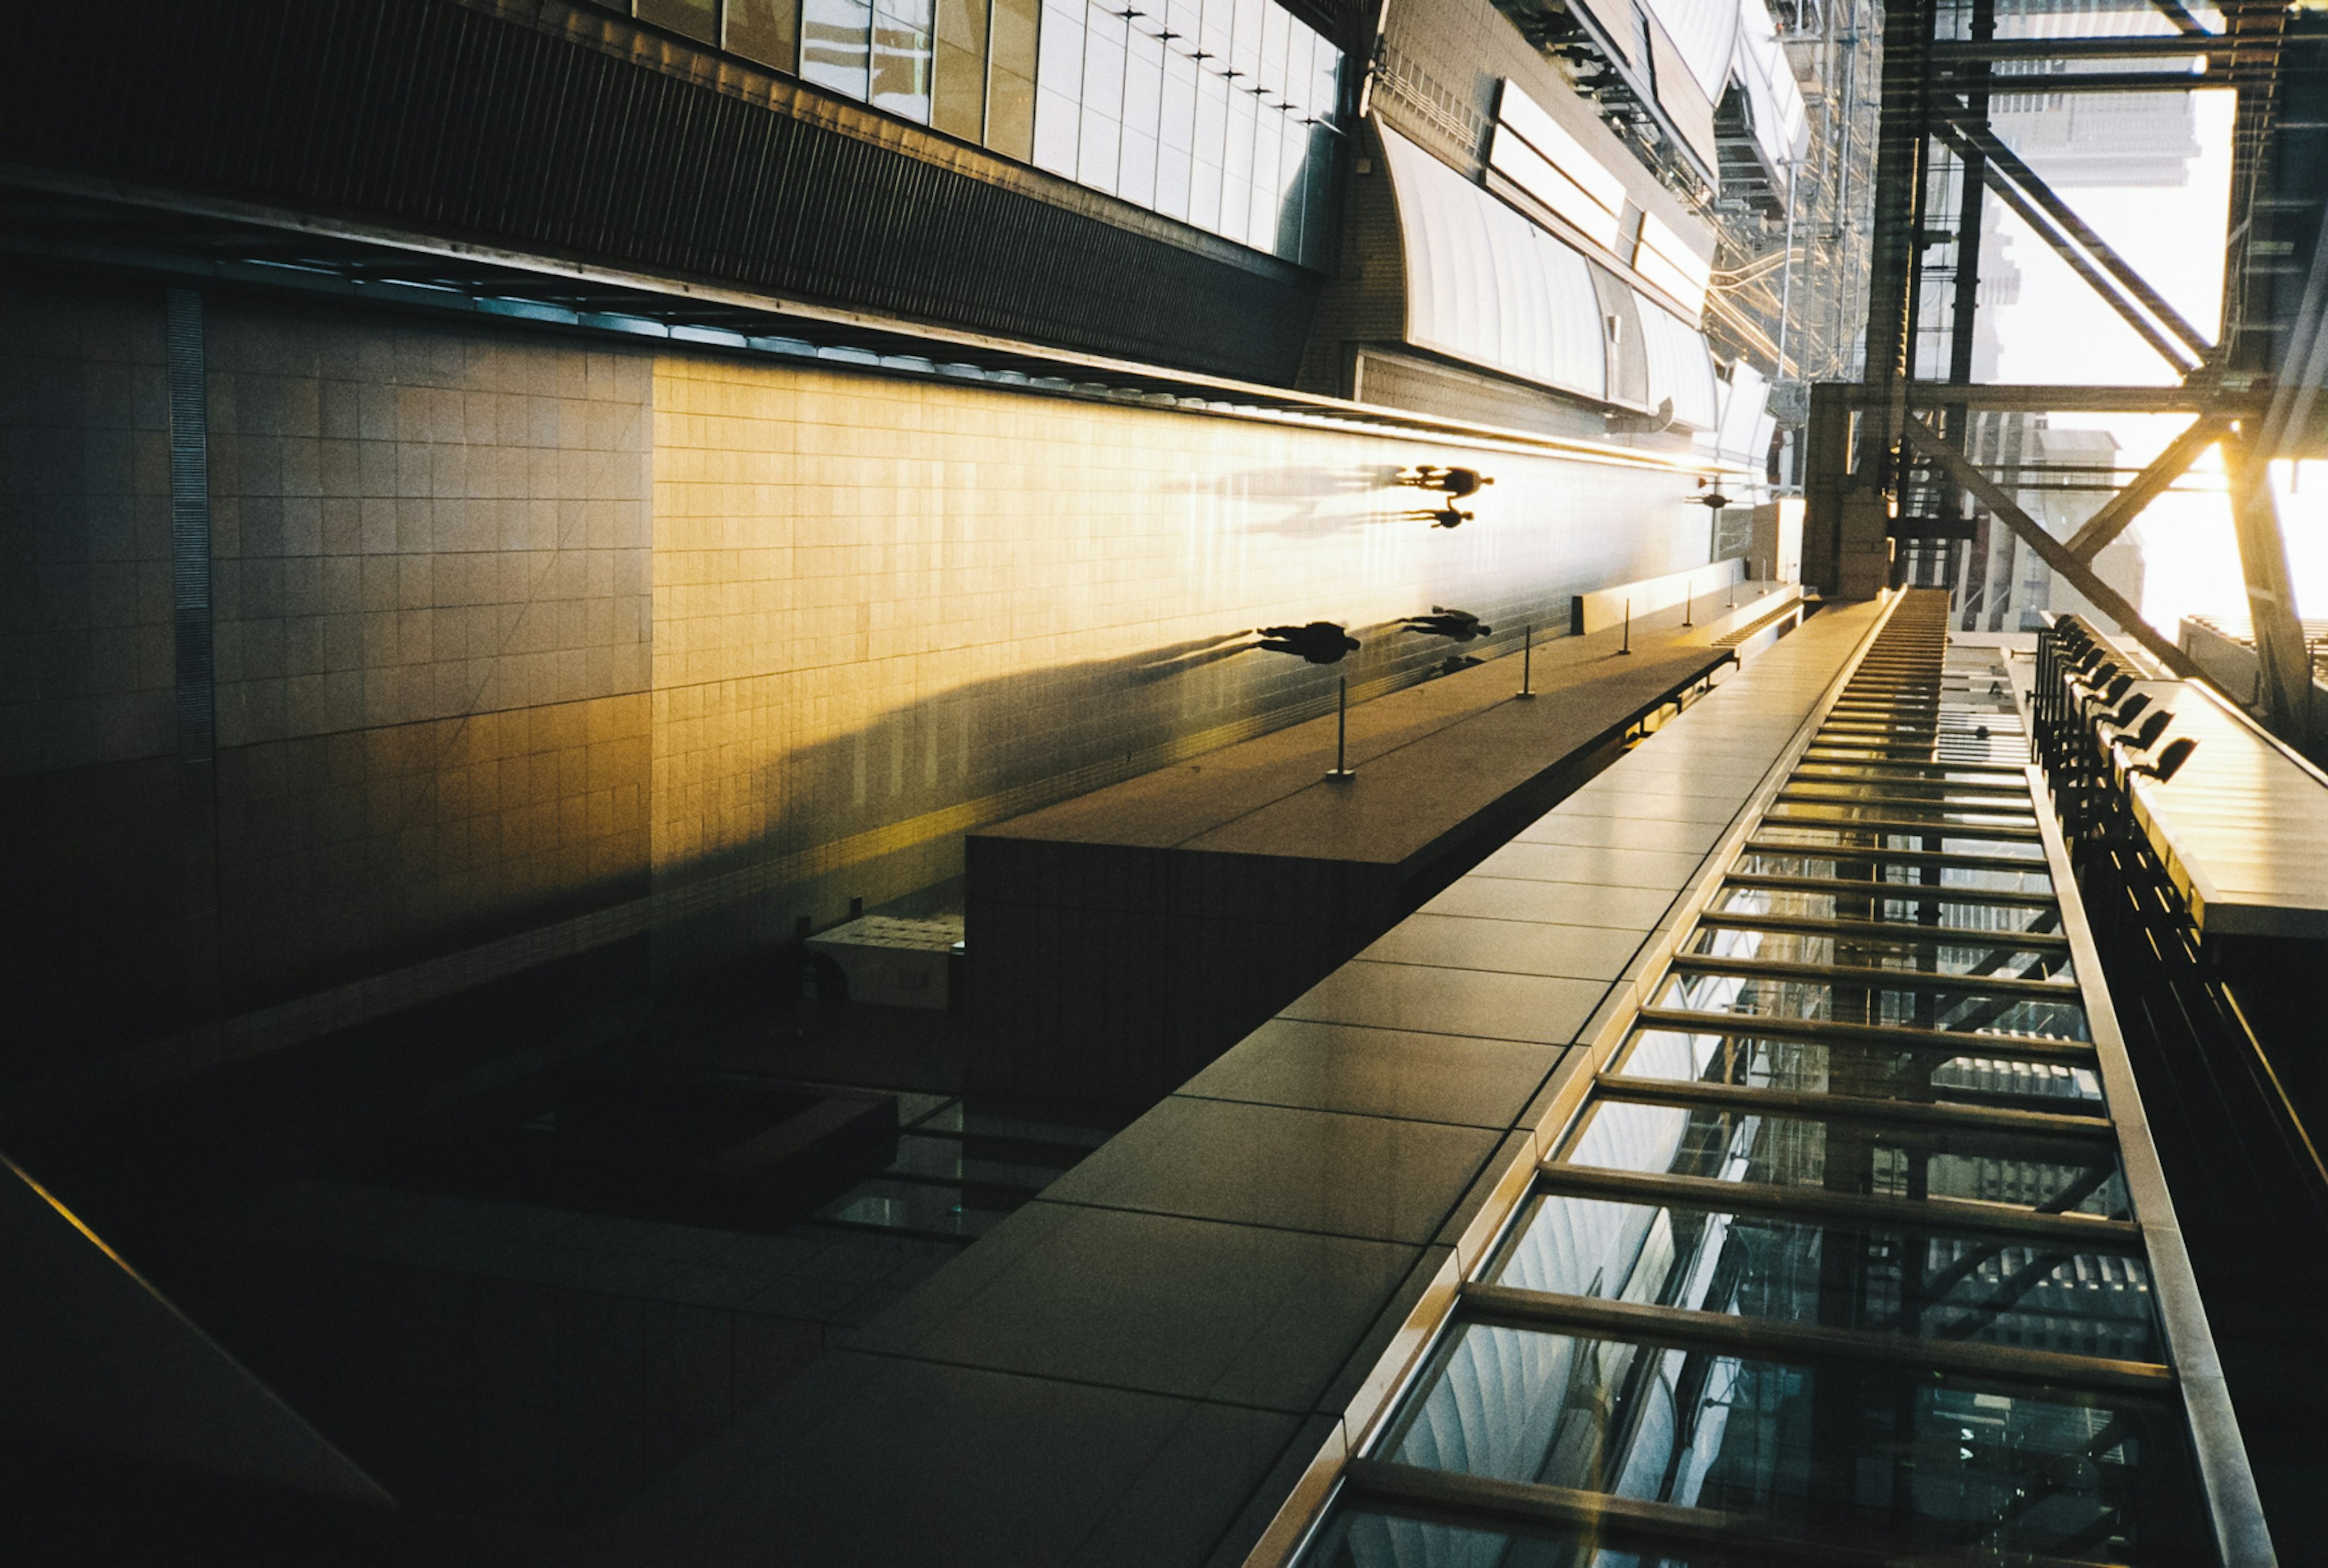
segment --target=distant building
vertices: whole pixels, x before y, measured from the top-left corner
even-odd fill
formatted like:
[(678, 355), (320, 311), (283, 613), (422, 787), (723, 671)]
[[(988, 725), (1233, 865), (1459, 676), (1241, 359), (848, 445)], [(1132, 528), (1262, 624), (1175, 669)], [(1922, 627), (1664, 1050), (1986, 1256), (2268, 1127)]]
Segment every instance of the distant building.
[[(2057, 539), (2068, 539), (2097, 512), (2115, 489), (2117, 442), (2106, 430), (2051, 428), (2043, 416), (2012, 412), (1975, 414), (1972, 432), (1973, 460), (2014, 489), (2015, 501)], [(1969, 547), (1956, 558), (1950, 583), (1955, 624), (1960, 631), (2017, 632), (2037, 630), (2043, 612), (2097, 615), (2091, 603), (2070, 585), (2056, 580), (2050, 566), (2009, 530), (1985, 515), (1977, 521)], [(2140, 543), (2129, 531), (2099, 552), (2091, 563), (2103, 582), (2135, 604), (2141, 602), (2145, 567)]]
[[(2034, 90), (1997, 95), (1991, 101), (1991, 120), (2004, 139), (2050, 183), (2059, 188), (2097, 187), (2141, 188), (2178, 187), (2187, 183), (2190, 160), (2198, 155), (2192, 98), (2184, 93), (2048, 93)], [(2090, 5), (2060, 0), (1998, 19), (2000, 37), (2120, 36), (2161, 33), (2161, 15), (2148, 5)], [(2065, 73), (2123, 69), (2123, 61), (2055, 61), (2053, 70)]]

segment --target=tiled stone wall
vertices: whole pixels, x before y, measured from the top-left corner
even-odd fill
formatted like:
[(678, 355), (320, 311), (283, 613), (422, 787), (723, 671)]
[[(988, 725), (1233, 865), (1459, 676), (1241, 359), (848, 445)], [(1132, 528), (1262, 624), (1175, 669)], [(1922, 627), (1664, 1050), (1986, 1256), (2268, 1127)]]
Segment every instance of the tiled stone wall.
[(165, 755), (173, 746), (174, 651), (170, 573), (171, 522), (162, 318), (158, 292), (143, 300), (99, 287), (54, 286), (38, 292), (0, 287), (0, 775)]
[[(1403, 464), (1463, 460), (1449, 446), (891, 377), (217, 296), (206, 301), (216, 615), (221, 944), (229, 1010), (256, 1007), (592, 911), (626, 910), (624, 931), (689, 922), (663, 945), (675, 960), (923, 887), (958, 871), (962, 831), (1319, 709), (1343, 672), (1359, 689), (1415, 677), (1447, 650), (1383, 624), (1441, 603), (1468, 606), (1507, 629), (1563, 621), (1570, 593), (1704, 559), (1707, 524), (1683, 476), (1501, 453), (1472, 455), (1497, 479), (1463, 530), (1431, 530), (1389, 479)], [(19, 278), (4, 292), (14, 329), (0, 345), (0, 548), (12, 553), (0, 766), (32, 790), (70, 795), (83, 768), (141, 756), (159, 769), (120, 843), (174, 844), (168, 533), (159, 289)], [(157, 851), (58, 943), (108, 956), (140, 919), (163, 953), (183, 869)], [(1315, 617), (1350, 624), (1367, 646), (1338, 671), (1239, 649), (1250, 627)], [(61, 884), (100, 854), (51, 843), (40, 877)]]
[(206, 316), (216, 611), (222, 950), (230, 996), (252, 1002), (645, 890), (651, 360), (549, 340), (494, 336), (371, 317), (308, 315), (221, 301)]
[[(1516, 634), (1521, 619), (1563, 624), (1572, 591), (1703, 559), (1707, 529), (1683, 478), (1529, 456), (1473, 456), (1497, 476), (1465, 529), (1438, 531), (1410, 517), (1420, 493), (1387, 482), (1405, 464), (1460, 460), (1436, 446), (833, 371), (666, 355), (655, 370), (654, 861), (659, 880), (848, 837), (1027, 791), (1022, 805), (984, 812), (990, 822), (1042, 802), (1045, 781), (1092, 769), (1086, 789), (1170, 744), (1320, 701), (1346, 671), (1355, 685), (1415, 673), (1447, 650), (1382, 624), (1440, 604), (1466, 606)], [(1337, 670), (1235, 649), (1250, 627), (1315, 617), (1349, 624), (1368, 645)], [(957, 824), (942, 858), (897, 875), (958, 869)], [(868, 899), (906, 890), (865, 874)]]

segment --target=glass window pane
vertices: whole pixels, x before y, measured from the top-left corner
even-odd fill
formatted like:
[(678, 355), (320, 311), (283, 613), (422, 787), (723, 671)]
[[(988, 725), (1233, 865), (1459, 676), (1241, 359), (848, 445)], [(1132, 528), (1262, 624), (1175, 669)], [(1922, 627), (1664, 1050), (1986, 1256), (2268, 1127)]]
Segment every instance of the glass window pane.
[[(1918, 980), (1900, 972), (1869, 969), (1866, 981), (1828, 981), (1758, 976), (1674, 974), (1662, 982), (1651, 1005), (1657, 1008), (1758, 1018), (1824, 1020), (1856, 1024), (1935, 1028), (1974, 1035), (2017, 1033), (2079, 1042), (2088, 1038), (2086, 1019), (2074, 986), (2063, 983), (2063, 1000), (1925, 989)], [(1999, 1041), (1999, 1048), (2010, 1051), (2010, 1042)]]
[[(1865, 885), (1869, 902), (1890, 897), (1889, 883), (1923, 887), (1922, 875), (1929, 868), (1910, 860), (1886, 859), (1879, 852), (1852, 859), (1849, 856), (1766, 853), (1756, 851), (1743, 855), (1734, 869), (1741, 873), (1851, 880)], [(2010, 893), (2050, 893), (2050, 877), (2040, 868), (2025, 871), (1952, 867), (1942, 867), (1935, 887)], [(1880, 878), (1869, 876), (1870, 867), (1880, 867), (1884, 874)], [(1849, 869), (1839, 874), (1838, 864)], [(1856, 902), (1856, 894), (1845, 903)]]
[(1939, 888), (1923, 889), (1859, 882), (1844, 892), (1732, 886), (1720, 890), (1712, 906), (1716, 911), (1800, 915), (1822, 919), (1844, 918), (1913, 923), (1927, 912), (1934, 912), (1941, 925), (1994, 932), (2051, 932), (2058, 929), (2058, 915), (2049, 905), (1976, 903), (1960, 894), (1952, 899)]
[(1519, 1482), (1537, 1482), (1756, 1517), (1775, 1527), (1953, 1554), (2021, 1553), (2159, 1563), (2204, 1559), (2204, 1529), (2177, 1413), (2165, 1405), (2101, 1398), (2087, 1403), (1999, 1384), (1963, 1385), (1930, 1375), (1846, 1365), (1807, 1366), (1472, 1323), (1459, 1329), (1390, 1432), (1386, 1456), (1397, 1461)]
[(1832, 934), (1724, 926), (1719, 912), (1707, 915), (1686, 945), (1687, 952), (1745, 959), (1757, 957), (1772, 962), (1934, 972), (1944, 974), (1993, 973), (2009, 975), (2067, 976), (2074, 972), (2067, 949), (2047, 946), (2015, 947), (2009, 938), (1958, 937), (1953, 942), (1935, 925), (1931, 940), (1920, 939), (1912, 927), (1902, 927), (1898, 937), (1872, 935), (1852, 930)]
[(1191, 151), (1195, 134), (1197, 65), (1181, 55), (1168, 52), (1164, 57), (1159, 110), (1158, 139), (1163, 146), (1185, 152)]
[(1200, 38), (1203, 57), (1209, 61), (1210, 69), (1217, 73), (1229, 69), (1237, 0), (1202, 0), (1203, 7)]
[(935, 46), (933, 61), (931, 125), (937, 130), (974, 143), (983, 138), (986, 61), (983, 51), (971, 52), (940, 38)]
[(1342, 59), (1340, 52), (1321, 40), (1315, 64), (1315, 77), (1310, 92), (1312, 115), (1329, 123), (1339, 124), (1339, 89)]
[(2093, 1066), (2018, 1056), (2010, 1038), (1999, 1038), (1995, 1049), (1948, 1058), (1936, 1052), (1902, 1050), (1851, 1043), (1814, 1043), (1652, 1028), (1640, 1030), (1626, 1044), (1614, 1070), (1622, 1076), (1674, 1082), (1705, 1082), (1803, 1093), (2094, 1114), (2102, 1110), (2101, 1083)]
[(1096, 112), (1112, 122), (1120, 122), (1122, 112), (1126, 30), (1122, 17), (1107, 14), (1094, 5), (1086, 11), (1082, 103), (1086, 112)]
[(1253, 117), (1253, 133), (1251, 173), (1251, 210), (1247, 230), (1248, 242), (1257, 249), (1272, 249), (1276, 239), (1280, 199), (1277, 174), (1282, 147), (1276, 123), (1281, 117), (1274, 110), (1259, 107), (1259, 99), (1250, 93), (1243, 95), (1256, 106)]
[(993, 0), (990, 14), (990, 40), (989, 97), (986, 123), (987, 146), (1007, 157), (1032, 160), (1038, 27), (1041, 9), (1037, 0)]
[(787, 71), (797, 70), (799, 0), (727, 0), (725, 48), (745, 58)]
[(2018, 1346), (2063, 1353), (2150, 1361), (2164, 1359), (2146, 1269), (2141, 1258), (2117, 1252), (1853, 1223), (1792, 1220), (1551, 1194), (1533, 1197), (1485, 1275), (1488, 1282), (1520, 1289), (1826, 1328)]
[(935, 128), (965, 140), (979, 141), (983, 136), (987, 64), (988, 0), (937, 0), (935, 47), (933, 59), (931, 125)]
[(2069, 1210), (2119, 1219), (2131, 1217), (2114, 1150), (2106, 1141), (2045, 1138), (2018, 1133), (1900, 1127), (1644, 1103), (1603, 1097), (1593, 1102), (1560, 1158), (1580, 1166), (1920, 1200), (1926, 1197), (1995, 1203), (2026, 1209)]
[(988, 146), (1001, 155), (1028, 162), (1034, 162), (1035, 86), (1029, 78), (996, 68), (990, 75), (986, 137)]
[(1094, 189), (1112, 194), (1118, 190), (1121, 146), (1121, 127), (1113, 117), (1086, 105), (1083, 112), (1075, 179)]
[(1164, 215), (1186, 221), (1189, 217), (1189, 204), (1194, 167), (1190, 155), (1187, 151), (1165, 146), (1158, 150), (1154, 208)]
[(638, 0), (635, 14), (639, 19), (708, 42), (717, 42), (718, 36), (716, 0)]
[(1085, 6), (1072, 0), (1047, 0), (1041, 18), (1037, 82), (1039, 90), (1058, 95), (1080, 108), (1083, 89)]
[(1287, 12), (1272, 1), (1263, 7), (1262, 46), (1256, 84), (1264, 89), (1267, 100), (1272, 103), (1282, 102), (1286, 70), (1288, 33), (1291, 19)]
[(1545, 1528), (1516, 1529), (1512, 1533), (1432, 1522), (1347, 1505), (1338, 1509), (1300, 1560), (1303, 1568), (1746, 1568), (1746, 1559), (1695, 1546), (1685, 1551), (1643, 1547), (1630, 1541), (1615, 1550), (1606, 1528), (1581, 1533)]
[(1128, 33), (1121, 117), (1126, 131), (1152, 137), (1158, 135), (1164, 69), (1164, 48), (1159, 41), (1135, 27)]
[(1254, 85), (1259, 75), (1263, 36), (1268, 14), (1276, 8), (1272, 0), (1235, 0), (1229, 63), (1237, 86), (1247, 89)]
[(869, 36), (872, 7), (859, 0), (805, 0), (801, 74), (804, 80), (862, 101), (867, 97), (869, 73)]
[(931, 111), (931, 36), (878, 10), (875, 18), (872, 102), (878, 108), (926, 124)]
[(1060, 3), (1045, 5), (1041, 23), (1033, 159), (1038, 166), (1071, 178), (1076, 175), (1080, 136), (1084, 42), (1083, 5)]

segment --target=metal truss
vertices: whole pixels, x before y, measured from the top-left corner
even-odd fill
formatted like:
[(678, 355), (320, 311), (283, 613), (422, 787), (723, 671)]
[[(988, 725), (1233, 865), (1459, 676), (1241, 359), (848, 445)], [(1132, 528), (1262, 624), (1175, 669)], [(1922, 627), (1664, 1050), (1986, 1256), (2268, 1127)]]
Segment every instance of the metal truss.
[[(2267, 473), (2314, 427), (2314, 391), (2328, 375), (2328, 283), (2319, 242), (2292, 323), (2283, 256), (2304, 253), (2271, 210), (2298, 205), (2275, 165), (2290, 24), (2287, 0), (2226, 0), (2218, 33), (2177, 0), (2152, 0), (2176, 33), (2111, 37), (1997, 37), (2013, 0), (1909, 0), (1887, 8), (1884, 91), (1863, 372), (1855, 384), (1818, 390), (1807, 437), (1806, 575), (1827, 591), (1859, 597), (1888, 583), (1955, 581), (1958, 549), (2000, 529), (2180, 675), (2196, 675), (2190, 659), (2096, 572), (2096, 559), (2211, 447), (2222, 450), (2263, 678), (2258, 694), (2267, 722), (2302, 744), (2313, 674), (2289, 587), (2286, 552)], [(2213, 327), (2187, 319), (2003, 140), (1989, 120), (1992, 94), (2188, 89), (2229, 87), (2238, 94), (2223, 320)], [(2171, 369), (2179, 385), (2152, 389), (1981, 386), (1974, 382), (1972, 340), (1978, 303), (1983, 203), (1992, 196), (2017, 216)], [(1997, 418), (2098, 408), (2196, 416), (2154, 460), (2114, 486), (2115, 473), (2052, 471), (1997, 437)], [(2014, 497), (2059, 486), (2112, 493), (2067, 539), (2051, 532)]]

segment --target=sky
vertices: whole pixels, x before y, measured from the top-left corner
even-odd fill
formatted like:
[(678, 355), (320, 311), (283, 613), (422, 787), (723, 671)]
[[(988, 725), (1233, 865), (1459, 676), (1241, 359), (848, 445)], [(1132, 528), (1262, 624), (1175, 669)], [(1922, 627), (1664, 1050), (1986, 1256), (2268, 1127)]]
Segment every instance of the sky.
[[(2196, 138), (2201, 149), (2182, 188), (2066, 190), (2062, 198), (2188, 319), (2210, 333), (2220, 318), (2233, 102), (2228, 90), (2194, 93)], [(1998, 380), (2007, 382), (2173, 384), (2173, 373), (2055, 254), (2008, 211), (2004, 220), (2011, 256), (2023, 273), (2017, 302), (1993, 307), (2002, 346)], [(2170, 633), (2185, 615), (2218, 613), (2245, 618), (2245, 597), (2219, 459), (2211, 452), (2173, 492), (2153, 502), (2137, 524), (2146, 562), (2142, 606), (2145, 618)], [(2328, 463), (2313, 462), (2291, 474), (2289, 464), (2274, 465), (2299, 612), (2328, 619)], [(2118, 439), (2123, 467), (2145, 465), (2189, 422), (2185, 416), (2055, 415), (2051, 426), (2106, 428)]]

